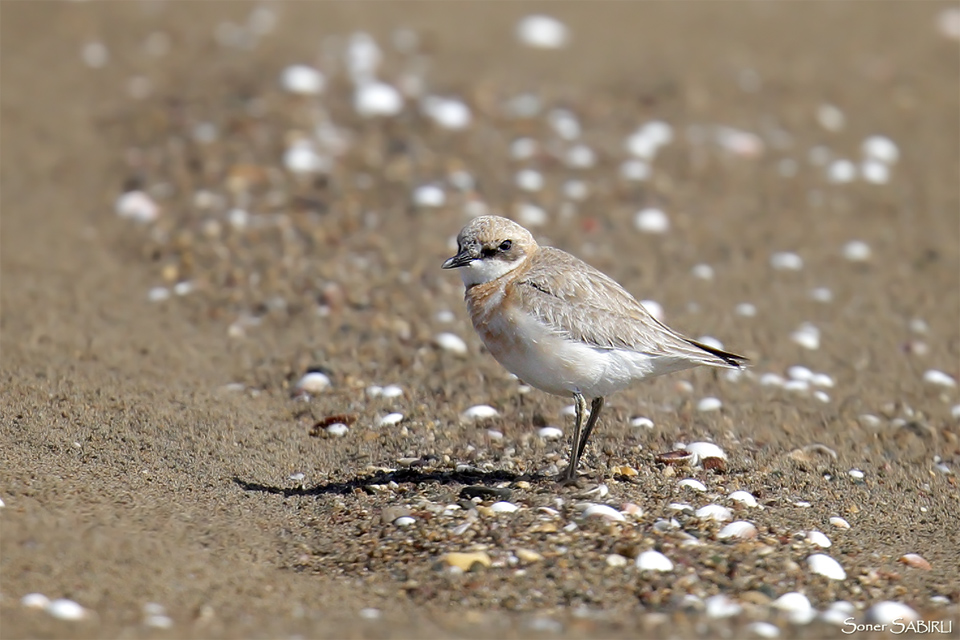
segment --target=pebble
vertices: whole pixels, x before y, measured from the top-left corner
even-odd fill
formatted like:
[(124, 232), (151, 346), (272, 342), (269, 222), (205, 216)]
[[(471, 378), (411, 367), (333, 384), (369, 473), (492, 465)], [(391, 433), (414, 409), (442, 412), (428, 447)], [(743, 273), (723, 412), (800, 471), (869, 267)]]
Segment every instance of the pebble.
[(398, 385), (392, 384), (386, 386), (382, 388), (379, 395), (385, 398), (394, 398), (399, 397), (403, 395), (403, 389)]
[(400, 413), (395, 412), (386, 415), (381, 418), (379, 422), (379, 426), (392, 426), (400, 423), (404, 419), (404, 415)]
[(167, 300), (170, 298), (170, 291), (165, 287), (153, 287), (148, 292), (147, 298), (151, 302), (159, 302)]
[(677, 485), (684, 488), (689, 488), (699, 492), (705, 492), (707, 488), (702, 482), (696, 479), (690, 478), (681, 480)]
[(541, 561), (545, 558), (543, 555), (535, 551), (528, 549), (521, 549), (523, 548), (515, 550), (514, 555), (521, 561), (527, 563), (532, 563)]
[(486, 552), (453, 552), (442, 555), (442, 559), (447, 565), (458, 568), (465, 572), (469, 571), (473, 566), (477, 564), (483, 567), (490, 567), (492, 563), (490, 558)]
[(561, 429), (553, 426), (546, 426), (538, 429), (538, 435), (541, 439), (548, 440), (558, 440), (563, 437), (563, 433)]
[(896, 144), (889, 138), (879, 135), (867, 137), (862, 144), (861, 150), (865, 158), (875, 160), (883, 163), (889, 165), (895, 164), (899, 158), (899, 150)]
[(858, 480), (862, 480), (865, 476), (864, 471), (857, 469), (852, 469), (847, 472), (851, 477)]
[(866, 611), (865, 617), (867, 624), (877, 624), (890, 625), (895, 622), (902, 622), (906, 623), (920, 619), (919, 614), (907, 605), (898, 602), (890, 601), (883, 601), (875, 604)]
[(39, 593), (31, 593), (23, 596), (20, 601), (22, 606), (34, 609), (45, 609), (50, 603), (49, 598), (43, 594)]
[(638, 212), (635, 216), (634, 221), (635, 226), (640, 232), (655, 234), (662, 234), (667, 232), (670, 227), (669, 218), (662, 210), (654, 208), (648, 208)]
[(94, 41), (85, 44), (81, 50), (81, 57), (86, 65), (92, 68), (101, 68), (105, 66), (109, 60), (109, 52), (106, 46), (102, 42)]
[(801, 381), (810, 381), (813, 377), (813, 372), (805, 366), (795, 365), (788, 368), (787, 374), (791, 379)]
[(709, 281), (714, 279), (714, 270), (709, 264), (696, 264), (691, 270), (691, 274), (696, 278)]
[(637, 159), (630, 159), (623, 162), (620, 166), (620, 176), (625, 180), (635, 182), (640, 182), (648, 180), (651, 174), (651, 167), (647, 162)]
[(846, 572), (836, 560), (825, 554), (813, 554), (806, 559), (811, 572), (821, 575), (833, 580), (842, 580), (846, 579)]
[(779, 270), (785, 270), (798, 271), (803, 268), (803, 259), (798, 255), (791, 252), (779, 252), (773, 254), (770, 259), (770, 263), (773, 268)]
[(345, 424), (341, 423), (333, 423), (326, 427), (325, 432), (329, 435), (335, 437), (341, 437), (347, 434), (350, 428)]
[(708, 504), (695, 511), (695, 515), (699, 518), (712, 520), (718, 522), (723, 522), (732, 520), (733, 514), (730, 509), (716, 504)]
[(424, 99), (421, 106), (424, 114), (440, 127), (449, 130), (461, 130), (466, 128), (470, 125), (472, 117), (469, 107), (459, 99), (431, 96)]
[(540, 172), (532, 169), (523, 169), (516, 174), (515, 179), (515, 183), (517, 187), (523, 190), (533, 192), (540, 191), (544, 185), (544, 177)]
[(551, 110), (548, 114), (548, 120), (550, 125), (556, 134), (561, 138), (568, 141), (574, 140), (580, 136), (581, 132), (581, 128), (579, 122), (574, 114), (568, 109), (557, 108)]
[(811, 290), (809, 293), (810, 298), (815, 301), (823, 303), (828, 303), (832, 301), (833, 297), (832, 292), (829, 288), (823, 287), (818, 287)]
[(834, 516), (829, 518), (829, 523), (835, 527), (845, 529), (849, 529), (852, 527), (843, 517)]
[(436, 185), (429, 184), (420, 186), (414, 190), (412, 199), (414, 204), (419, 207), (429, 207), (434, 208), (443, 206), (445, 202), (445, 194), (442, 188)]
[(527, 226), (533, 227), (542, 226), (548, 221), (548, 217), (546, 211), (541, 207), (528, 203), (516, 203), (514, 210), (517, 220)]
[(641, 416), (637, 416), (630, 419), (630, 426), (638, 428), (647, 428), (651, 429), (654, 428), (654, 422), (649, 418)]
[(403, 110), (404, 104), (404, 99), (401, 93), (393, 86), (381, 81), (372, 80), (359, 84), (355, 89), (353, 106), (357, 114), (364, 118), (385, 117), (395, 116)]
[(833, 161), (828, 165), (827, 172), (827, 177), (830, 183), (841, 184), (852, 182), (855, 178), (857, 173), (856, 165), (852, 161), (844, 159), (838, 159)]
[(951, 416), (955, 419), (960, 420), (960, 404), (956, 404), (958, 405), (954, 405), (951, 409)]
[(852, 262), (866, 262), (870, 260), (872, 253), (868, 244), (859, 240), (853, 240), (844, 245), (843, 252), (845, 259)]
[(757, 313), (756, 306), (750, 303), (739, 303), (735, 308), (735, 313), (740, 316), (745, 317), (755, 317)]
[(609, 521), (623, 522), (627, 520), (624, 515), (614, 508), (608, 505), (602, 504), (595, 504), (591, 503), (585, 507), (581, 515), (585, 518), (599, 517)]
[(368, 607), (360, 610), (358, 615), (362, 618), (366, 620), (375, 620), (380, 618), (382, 614), (379, 609), (373, 608)]
[[(596, 163), (596, 154), (591, 148), (583, 144), (577, 144), (568, 149), (564, 156), (565, 162), (568, 167), (579, 169), (587, 169), (593, 167)], [(580, 200), (586, 196), (586, 184), (580, 181), (576, 181), (583, 187), (578, 195), (567, 195), (573, 199)]]
[(949, 7), (940, 11), (936, 20), (938, 30), (945, 37), (955, 40), (960, 40), (960, 8), (956, 7)]
[(941, 371), (933, 369), (930, 369), (925, 372), (923, 376), (923, 380), (928, 383), (944, 387), (952, 388), (957, 386), (956, 380), (951, 376)]
[(323, 91), (325, 84), (325, 77), (320, 71), (310, 66), (301, 64), (297, 64), (286, 67), (281, 74), (281, 86), (287, 91), (301, 95), (319, 95)]
[(798, 592), (789, 592), (781, 596), (774, 601), (771, 606), (785, 612), (793, 624), (806, 624), (812, 621), (816, 617), (817, 613), (806, 596)]
[(712, 397), (707, 397), (700, 400), (697, 405), (697, 410), (703, 412), (707, 412), (719, 410), (722, 406), (722, 402), (718, 398)]
[(739, 539), (743, 540), (755, 538), (758, 533), (757, 529), (752, 523), (744, 521), (736, 521), (728, 524), (721, 529), (717, 534), (717, 538), (722, 540), (729, 539)]
[(726, 460), (727, 456), (723, 450), (716, 444), (707, 442), (696, 442), (685, 445), (681, 448), (694, 455), (696, 459), (692, 464), (696, 465), (698, 461), (708, 458), (718, 458)]
[(835, 601), (829, 605), (827, 609), (820, 614), (820, 619), (827, 623), (839, 626), (844, 625), (849, 618), (853, 617), (856, 611), (852, 603), (845, 601)]
[(721, 594), (707, 597), (704, 601), (706, 615), (710, 618), (717, 619), (732, 617), (738, 615), (743, 611), (743, 607), (728, 596)]
[(739, 490), (731, 493), (728, 497), (730, 499), (740, 503), (746, 506), (754, 508), (759, 506), (759, 504), (755, 497), (750, 492)]
[(160, 216), (160, 207), (149, 195), (142, 191), (136, 190), (126, 192), (120, 195), (115, 204), (115, 213), (122, 218), (130, 219), (142, 223), (147, 223), (155, 221)]
[(777, 638), (780, 633), (780, 629), (775, 625), (771, 623), (762, 621), (756, 621), (747, 625), (746, 630), (758, 637), (767, 638)]
[(911, 567), (928, 571), (932, 569), (932, 565), (928, 561), (918, 554), (910, 553), (900, 557), (898, 561)]
[(661, 121), (652, 121), (643, 125), (628, 137), (625, 144), (627, 150), (630, 154), (647, 161), (652, 160), (661, 147), (671, 142), (673, 138), (673, 128), (668, 124)]
[(810, 530), (806, 536), (806, 541), (821, 548), (829, 548), (832, 544), (828, 537), (818, 530)]
[(499, 501), (492, 504), (490, 508), (493, 512), (498, 513), (513, 513), (519, 510), (519, 506), (513, 503), (505, 501)]
[(520, 20), (516, 26), (515, 33), (520, 42), (529, 47), (544, 49), (556, 49), (564, 47), (569, 42), (569, 31), (566, 25), (555, 18), (545, 15), (531, 15)]
[(434, 344), (444, 350), (459, 355), (464, 355), (468, 353), (468, 347), (465, 341), (455, 334), (448, 332), (443, 332), (438, 334), (434, 338)]
[(815, 350), (819, 349), (820, 343), (820, 332), (818, 328), (809, 323), (805, 323), (791, 334), (791, 340), (797, 344), (809, 350)]
[(313, 371), (305, 374), (296, 384), (296, 389), (309, 394), (316, 394), (324, 391), (331, 385), (331, 381), (329, 377), (323, 373), (318, 371)]
[[(319, 154), (314, 148), (311, 142), (304, 140), (297, 140), (285, 152), (283, 158), (284, 165), (291, 173), (300, 174), (311, 174), (328, 172), (331, 168), (329, 159)], [(241, 209), (234, 209), (231, 213), (231, 224), (236, 228), (245, 228), (249, 216)]]
[(837, 132), (843, 129), (846, 120), (843, 112), (837, 106), (825, 103), (819, 106), (816, 113), (818, 123), (825, 129), (832, 132)]
[(636, 567), (642, 571), (668, 572), (673, 570), (674, 566), (673, 562), (663, 554), (654, 550), (649, 550), (643, 552), (637, 556), (635, 563)]
[(619, 554), (608, 554), (605, 560), (607, 565), (611, 567), (622, 567), (626, 566), (628, 562), (627, 558)]
[(58, 599), (50, 602), (45, 609), (46, 613), (58, 619), (75, 621), (84, 619), (88, 617), (89, 613), (84, 607), (74, 601), (67, 599)]
[(476, 405), (467, 409), (461, 416), (464, 420), (473, 421), (478, 421), (493, 418), (499, 415), (498, 411), (489, 405)]
[(868, 159), (861, 163), (860, 172), (865, 181), (872, 184), (884, 184), (888, 182), (890, 177), (890, 169), (888, 165), (873, 159)]
[(393, 524), (399, 527), (404, 527), (412, 525), (416, 522), (415, 518), (411, 516), (402, 516), (397, 518), (393, 522)]

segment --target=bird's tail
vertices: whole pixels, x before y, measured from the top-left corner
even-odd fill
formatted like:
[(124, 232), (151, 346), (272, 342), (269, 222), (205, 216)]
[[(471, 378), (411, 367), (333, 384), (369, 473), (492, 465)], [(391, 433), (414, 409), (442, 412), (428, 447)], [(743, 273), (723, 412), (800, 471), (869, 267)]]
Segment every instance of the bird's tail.
[(749, 364), (749, 360), (745, 357), (718, 349), (687, 338), (686, 340), (689, 344), (719, 359), (719, 361), (711, 361), (709, 364), (737, 369), (741, 369)]

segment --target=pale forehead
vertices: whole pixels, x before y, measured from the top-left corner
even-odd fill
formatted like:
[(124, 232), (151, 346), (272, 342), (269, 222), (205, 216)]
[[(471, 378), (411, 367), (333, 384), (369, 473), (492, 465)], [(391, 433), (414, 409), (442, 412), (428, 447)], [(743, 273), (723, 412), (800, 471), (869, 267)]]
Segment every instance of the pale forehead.
[(474, 240), (480, 243), (505, 239), (532, 240), (532, 237), (525, 228), (505, 218), (494, 216), (483, 216), (475, 219), (461, 230), (458, 239), (462, 241), (467, 240)]

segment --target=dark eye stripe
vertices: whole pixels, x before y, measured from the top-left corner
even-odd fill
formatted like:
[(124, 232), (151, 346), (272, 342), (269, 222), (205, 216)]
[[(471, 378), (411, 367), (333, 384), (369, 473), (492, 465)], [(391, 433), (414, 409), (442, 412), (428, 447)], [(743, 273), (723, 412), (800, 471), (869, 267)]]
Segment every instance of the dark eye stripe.
[(497, 252), (497, 250), (493, 248), (486, 247), (481, 250), (481, 255), (484, 257), (489, 257), (494, 256)]

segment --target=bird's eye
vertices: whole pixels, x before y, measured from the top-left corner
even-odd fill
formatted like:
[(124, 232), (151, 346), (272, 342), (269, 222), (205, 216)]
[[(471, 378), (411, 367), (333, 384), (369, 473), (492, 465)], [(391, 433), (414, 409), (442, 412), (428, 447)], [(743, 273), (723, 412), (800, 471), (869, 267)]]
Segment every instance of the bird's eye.
[(512, 245), (512, 241), (510, 240), (505, 240), (498, 247), (500, 251), (508, 251), (511, 249)]

